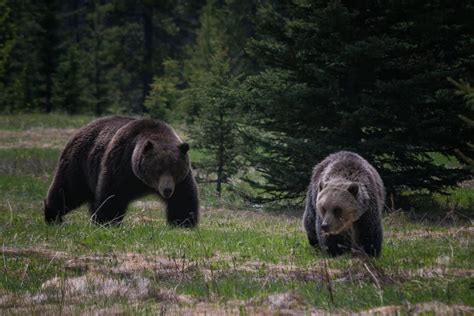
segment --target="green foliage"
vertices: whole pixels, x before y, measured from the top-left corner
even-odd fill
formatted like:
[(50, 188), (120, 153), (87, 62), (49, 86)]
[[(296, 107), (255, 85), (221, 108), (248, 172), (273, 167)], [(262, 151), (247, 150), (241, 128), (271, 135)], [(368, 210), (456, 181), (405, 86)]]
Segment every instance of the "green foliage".
[(234, 75), (245, 75), (250, 65), (250, 61), (244, 52), (245, 43), (249, 35), (252, 31), (252, 24), (249, 20), (253, 16), (254, 8), (253, 1), (228, 1), (222, 2), (213, 0), (209, 0), (203, 8), (200, 17), (200, 26), (196, 33), (196, 40), (194, 45), (188, 47), (187, 52), (188, 57), (183, 62), (183, 73), (185, 81), (190, 89), (184, 89), (179, 107), (188, 115), (188, 121), (191, 122), (199, 115), (200, 110), (200, 106), (196, 101), (196, 96), (193, 92), (198, 90), (200, 85), (205, 85), (206, 76), (211, 66), (213, 57), (225, 50), (229, 60), (230, 72)]
[(181, 58), (185, 48), (193, 39), (202, 1), (91, 1), (70, 0), (61, 2), (56, 0), (40, 1), (27, 0), (18, 2), (10, 1), (0, 3), (1, 14), (0, 19), (1, 38), (0, 51), (0, 111), (66, 111), (70, 113), (93, 112), (98, 115), (113, 112), (129, 112), (142, 113), (145, 109), (143, 105), (148, 94), (153, 76), (161, 76), (164, 70), (163, 63), (168, 58)]
[(33, 18), (31, 14), (38, 11), (38, 7), (30, 1), (22, 1), (14, 4), (10, 2), (10, 8), (11, 28), (14, 32), (13, 38), (21, 38), (21, 41), (17, 40), (10, 53), (10, 56), (3, 66), (5, 70), (0, 80), (3, 84), (0, 94), (0, 110), (4, 111), (33, 110), (39, 109), (41, 100), (40, 91), (42, 80), (42, 75), (40, 72), (40, 58), (38, 41), (42, 33), (42, 29), (38, 20), (38, 15)]
[(166, 121), (170, 120), (176, 113), (177, 101), (180, 95), (178, 88), (178, 86), (181, 82), (181, 78), (179, 65), (176, 60), (168, 59), (163, 62), (164, 72), (164, 76), (156, 77), (155, 78), (151, 87), (150, 93), (145, 102), (145, 106), (150, 116), (156, 118)]
[(238, 103), (236, 93), (239, 82), (239, 78), (245, 74), (249, 61), (244, 55), (243, 46), (252, 24), (247, 20), (253, 11), (253, 5), (251, 1), (230, 1), (222, 2), (211, 0), (203, 7), (200, 17), (200, 26), (196, 33), (196, 41), (194, 45), (188, 47), (188, 58), (182, 63), (184, 88), (181, 92), (176, 107), (177, 111), (186, 113), (186, 121), (193, 125), (191, 129), (191, 136), (195, 147), (203, 152), (205, 158), (198, 162), (199, 167), (207, 174), (202, 180), (206, 182), (216, 182), (217, 195), (221, 196), (222, 184), (227, 182), (232, 175), (236, 174), (241, 164), (240, 158), (241, 142), (238, 132), (238, 122), (240, 115), (236, 108)]
[[(11, 19), (11, 10), (7, 0), (0, 0), (0, 79), (4, 76), (6, 70), (6, 66), (10, 57), (11, 52), (15, 44), (14, 32), (13, 27), (13, 22)], [(1, 81), (0, 83), (0, 89), (3, 88)]]
[(84, 40), (84, 44), (89, 54), (85, 55), (83, 59), (85, 62), (85, 70), (88, 81), (88, 96), (92, 105), (93, 110), (96, 115), (101, 115), (108, 109), (115, 105), (116, 100), (114, 98), (116, 91), (117, 82), (113, 77), (120, 77), (121, 74), (114, 71), (115, 55), (119, 51), (119, 46), (117, 42), (118, 38), (119, 26), (107, 26), (106, 22), (110, 17), (113, 7), (111, 3), (102, 5), (95, 1), (92, 1), (88, 9), (86, 16), (86, 36)]
[(84, 67), (82, 61), (83, 57), (77, 45), (71, 45), (59, 63), (54, 79), (54, 84), (53, 103), (56, 107), (65, 110), (67, 113), (74, 114), (88, 111), (87, 97), (85, 92), (86, 86), (86, 80), (84, 74)]
[(239, 83), (238, 78), (232, 75), (230, 71), (229, 59), (225, 51), (221, 51), (216, 53), (210, 61), (208, 73), (201, 75), (201, 83), (194, 88), (195, 102), (200, 110), (199, 115), (195, 122), (191, 131), (191, 138), (195, 147), (202, 150), (207, 158), (201, 166), (205, 170), (216, 174), (217, 191), (219, 196), (221, 195), (221, 185), (239, 170), (240, 146), (241, 141), (238, 132), (238, 114), (237, 109), (238, 102), (235, 92)]
[(446, 77), (468, 73), (469, 59), (473, 48), (471, 23), (474, 10), (472, 4), (463, 1), (427, 3), (421, 2), (400, 3), (393, 1), (384, 2), (298, 1), (299, 2), (269, 4), (258, 9), (256, 36), (250, 41), (249, 52), (264, 70), (247, 80), (241, 90), (243, 108), (249, 115), (248, 142), (263, 150), (250, 153), (248, 158), (267, 181), (254, 184), (272, 194), (272, 199), (302, 198), (310, 177), (312, 167), (331, 152), (344, 149), (357, 152), (369, 160), (381, 173), (389, 192), (399, 193), (408, 188), (441, 191), (469, 176), (465, 170), (437, 166), (430, 155), (435, 152), (448, 156), (453, 155), (454, 149), (465, 149), (465, 129), (459, 125), (458, 114), (464, 106), (461, 98), (456, 96), (447, 85)]
[[(458, 94), (464, 96), (466, 103), (466, 109), (464, 113), (459, 115), (460, 119), (465, 122), (469, 129), (465, 136), (467, 136), (472, 129), (474, 129), (474, 120), (471, 118), (473, 114), (474, 110), (474, 88), (468, 83), (462, 80), (458, 82), (448, 77), (448, 79), (451, 83), (455, 85), (458, 90)], [(458, 148), (455, 152), (456, 156), (470, 167), (471, 170), (474, 170), (474, 144), (472, 138), (466, 137), (467, 145), (467, 149), (463, 151)]]

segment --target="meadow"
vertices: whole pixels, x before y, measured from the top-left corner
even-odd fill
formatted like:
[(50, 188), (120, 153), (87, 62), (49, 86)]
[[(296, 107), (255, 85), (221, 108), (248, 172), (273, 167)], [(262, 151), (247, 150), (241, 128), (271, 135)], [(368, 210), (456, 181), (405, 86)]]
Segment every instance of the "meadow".
[[(385, 238), (382, 256), (378, 260), (349, 254), (331, 259), (309, 246), (301, 224), (303, 205), (272, 212), (261, 206), (249, 205), (227, 192), (218, 200), (211, 186), (201, 185), (202, 213), (200, 226), (193, 230), (170, 228), (165, 223), (162, 205), (153, 195), (133, 203), (129, 208), (124, 224), (119, 227), (102, 227), (91, 224), (85, 206), (70, 214), (63, 225), (49, 226), (44, 223), (42, 205), (61, 149), (76, 128), (92, 119), (88, 116), (40, 115), (0, 115), (0, 314), (159, 314), (285, 314), (326, 313), (345, 314), (359, 312), (364, 314), (391, 313), (474, 313), (474, 250), (473, 243), (474, 189), (468, 186), (454, 189), (449, 196), (436, 196), (429, 202), (418, 203), (410, 210), (394, 209), (384, 215)], [(199, 160), (199, 153), (191, 151), (191, 157)], [(429, 216), (436, 207), (437, 217)]]

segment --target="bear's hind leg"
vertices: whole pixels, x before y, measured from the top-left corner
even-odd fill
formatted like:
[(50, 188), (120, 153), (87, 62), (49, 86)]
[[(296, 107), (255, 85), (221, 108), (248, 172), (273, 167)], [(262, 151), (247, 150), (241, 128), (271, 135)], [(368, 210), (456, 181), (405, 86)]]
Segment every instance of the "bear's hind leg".
[(63, 177), (58, 174), (50, 188), (47, 197), (44, 201), (44, 214), (46, 222), (50, 224), (57, 223), (61, 223), (63, 220), (63, 216), (78, 207), (82, 204), (92, 199), (92, 195), (89, 190), (86, 184), (76, 178), (73, 183), (71, 178), (66, 182), (56, 180)]
[(199, 210), (198, 189), (190, 170), (189, 173), (185, 180), (176, 185), (173, 195), (164, 201), (167, 205), (166, 215), (167, 217), (167, 222), (171, 225), (188, 228), (196, 226), (199, 220)]

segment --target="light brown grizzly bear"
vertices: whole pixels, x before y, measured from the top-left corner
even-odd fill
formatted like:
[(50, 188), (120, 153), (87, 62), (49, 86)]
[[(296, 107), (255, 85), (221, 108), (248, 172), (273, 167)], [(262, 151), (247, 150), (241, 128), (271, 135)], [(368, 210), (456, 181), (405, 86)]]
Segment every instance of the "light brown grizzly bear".
[(192, 227), (198, 223), (199, 213), (198, 191), (191, 169), (188, 154), (189, 146), (181, 140), (170, 126), (158, 120), (113, 116), (98, 119), (81, 128), (68, 142), (59, 159), (55, 175), (44, 203), (45, 220), (49, 223), (61, 222), (64, 215), (86, 202), (89, 206), (92, 220), (99, 224), (121, 224), (129, 202), (146, 194), (155, 193), (159, 195), (167, 206), (166, 214), (168, 223), (179, 226)]
[(380, 256), (383, 238), (382, 211), (384, 206), (385, 194), (383, 182), (377, 171), (362, 157), (352, 152), (342, 151), (330, 155), (321, 162), (315, 166), (307, 193), (305, 212), (303, 218), (303, 223), (311, 246), (318, 246), (324, 251), (333, 256), (349, 251), (358, 252), (362, 251), (371, 256)]

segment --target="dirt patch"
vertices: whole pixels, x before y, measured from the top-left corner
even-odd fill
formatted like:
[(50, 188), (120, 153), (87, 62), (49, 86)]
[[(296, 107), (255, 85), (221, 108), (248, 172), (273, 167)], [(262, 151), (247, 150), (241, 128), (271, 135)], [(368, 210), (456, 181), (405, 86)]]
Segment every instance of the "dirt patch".
[(195, 301), (192, 297), (184, 295), (178, 295), (174, 290), (168, 289), (156, 289), (150, 279), (140, 275), (136, 275), (128, 277), (113, 277), (105, 274), (95, 273), (88, 273), (78, 277), (65, 278), (61, 277), (55, 277), (43, 283), (39, 291), (33, 295), (27, 294), (23, 295), (3, 294), (0, 293), (0, 307), (15, 306), (23, 306), (31, 304), (40, 304), (53, 303), (68, 304), (79, 303), (89, 301), (103, 301), (109, 299), (124, 299), (128, 302), (136, 302), (151, 299), (164, 304), (193, 304)]
[(462, 305), (447, 305), (439, 302), (433, 301), (435, 302), (420, 303), (416, 304), (408, 304), (405, 306), (394, 305), (379, 307), (371, 309), (361, 312), (355, 315), (398, 315), (402, 314), (413, 315), (423, 315), (427, 314), (442, 315), (466, 315), (474, 313), (474, 308), (468, 306)]
[(304, 299), (296, 294), (291, 292), (283, 293), (269, 295), (263, 302), (263, 304), (271, 307), (275, 309), (285, 309), (294, 310), (300, 308), (305, 305)]
[[(437, 302), (422, 303), (407, 305), (394, 305), (384, 306), (358, 312), (343, 310), (327, 310), (312, 308), (306, 305), (302, 305), (287, 309), (250, 301), (232, 301), (225, 304), (218, 304), (206, 302), (201, 302), (191, 305), (179, 305), (175, 304), (171, 305), (163, 304), (147, 304), (147, 311), (152, 314), (169, 315), (238, 315), (246, 314), (251, 315), (357, 315), (365, 316), (370, 315), (423, 315), (427, 314), (442, 315), (471, 315), (474, 311), (472, 307), (461, 305), (448, 305)], [(112, 304), (106, 307), (99, 307), (95, 304), (90, 306), (82, 306), (75, 304), (66, 304), (62, 305), (52, 304), (41, 304), (24, 307), (7, 308), (2, 310), (6, 314), (45, 314), (116, 315), (125, 315), (139, 313), (144, 304), (139, 303), (128, 303), (126, 304)], [(276, 295), (285, 296), (285, 293)]]
[(471, 180), (466, 180), (461, 183), (460, 186), (461, 187), (466, 188), (470, 188), (474, 189), (474, 179), (469, 179)]
[(0, 149), (23, 148), (63, 148), (67, 141), (78, 129), (41, 128), (34, 128), (23, 131), (0, 130)]
[(398, 315), (402, 314), (415, 315), (425, 314), (456, 315), (473, 314), (474, 308), (463, 305), (448, 305), (437, 302), (432, 302), (403, 305), (388, 305), (358, 312), (355, 312), (342, 309), (332, 309), (331, 311), (314, 308), (305, 303), (302, 298), (293, 293), (289, 292), (285, 293), (273, 294), (262, 300), (234, 301), (227, 302), (224, 306), (203, 302), (190, 306), (172, 307), (165, 310), (171, 314), (188, 315), (240, 315), (244, 314), (255, 315), (354, 315)]
[(93, 273), (82, 276), (70, 278), (64, 278), (56, 277), (43, 283), (41, 287), (40, 294), (36, 295), (31, 298), (34, 303), (42, 303), (46, 301), (62, 301), (65, 300), (78, 302), (87, 299), (101, 299), (113, 297), (121, 297), (131, 301), (148, 298), (151, 292), (150, 287), (150, 281), (146, 278), (137, 276), (132, 278), (122, 279), (117, 279), (98, 274)]

